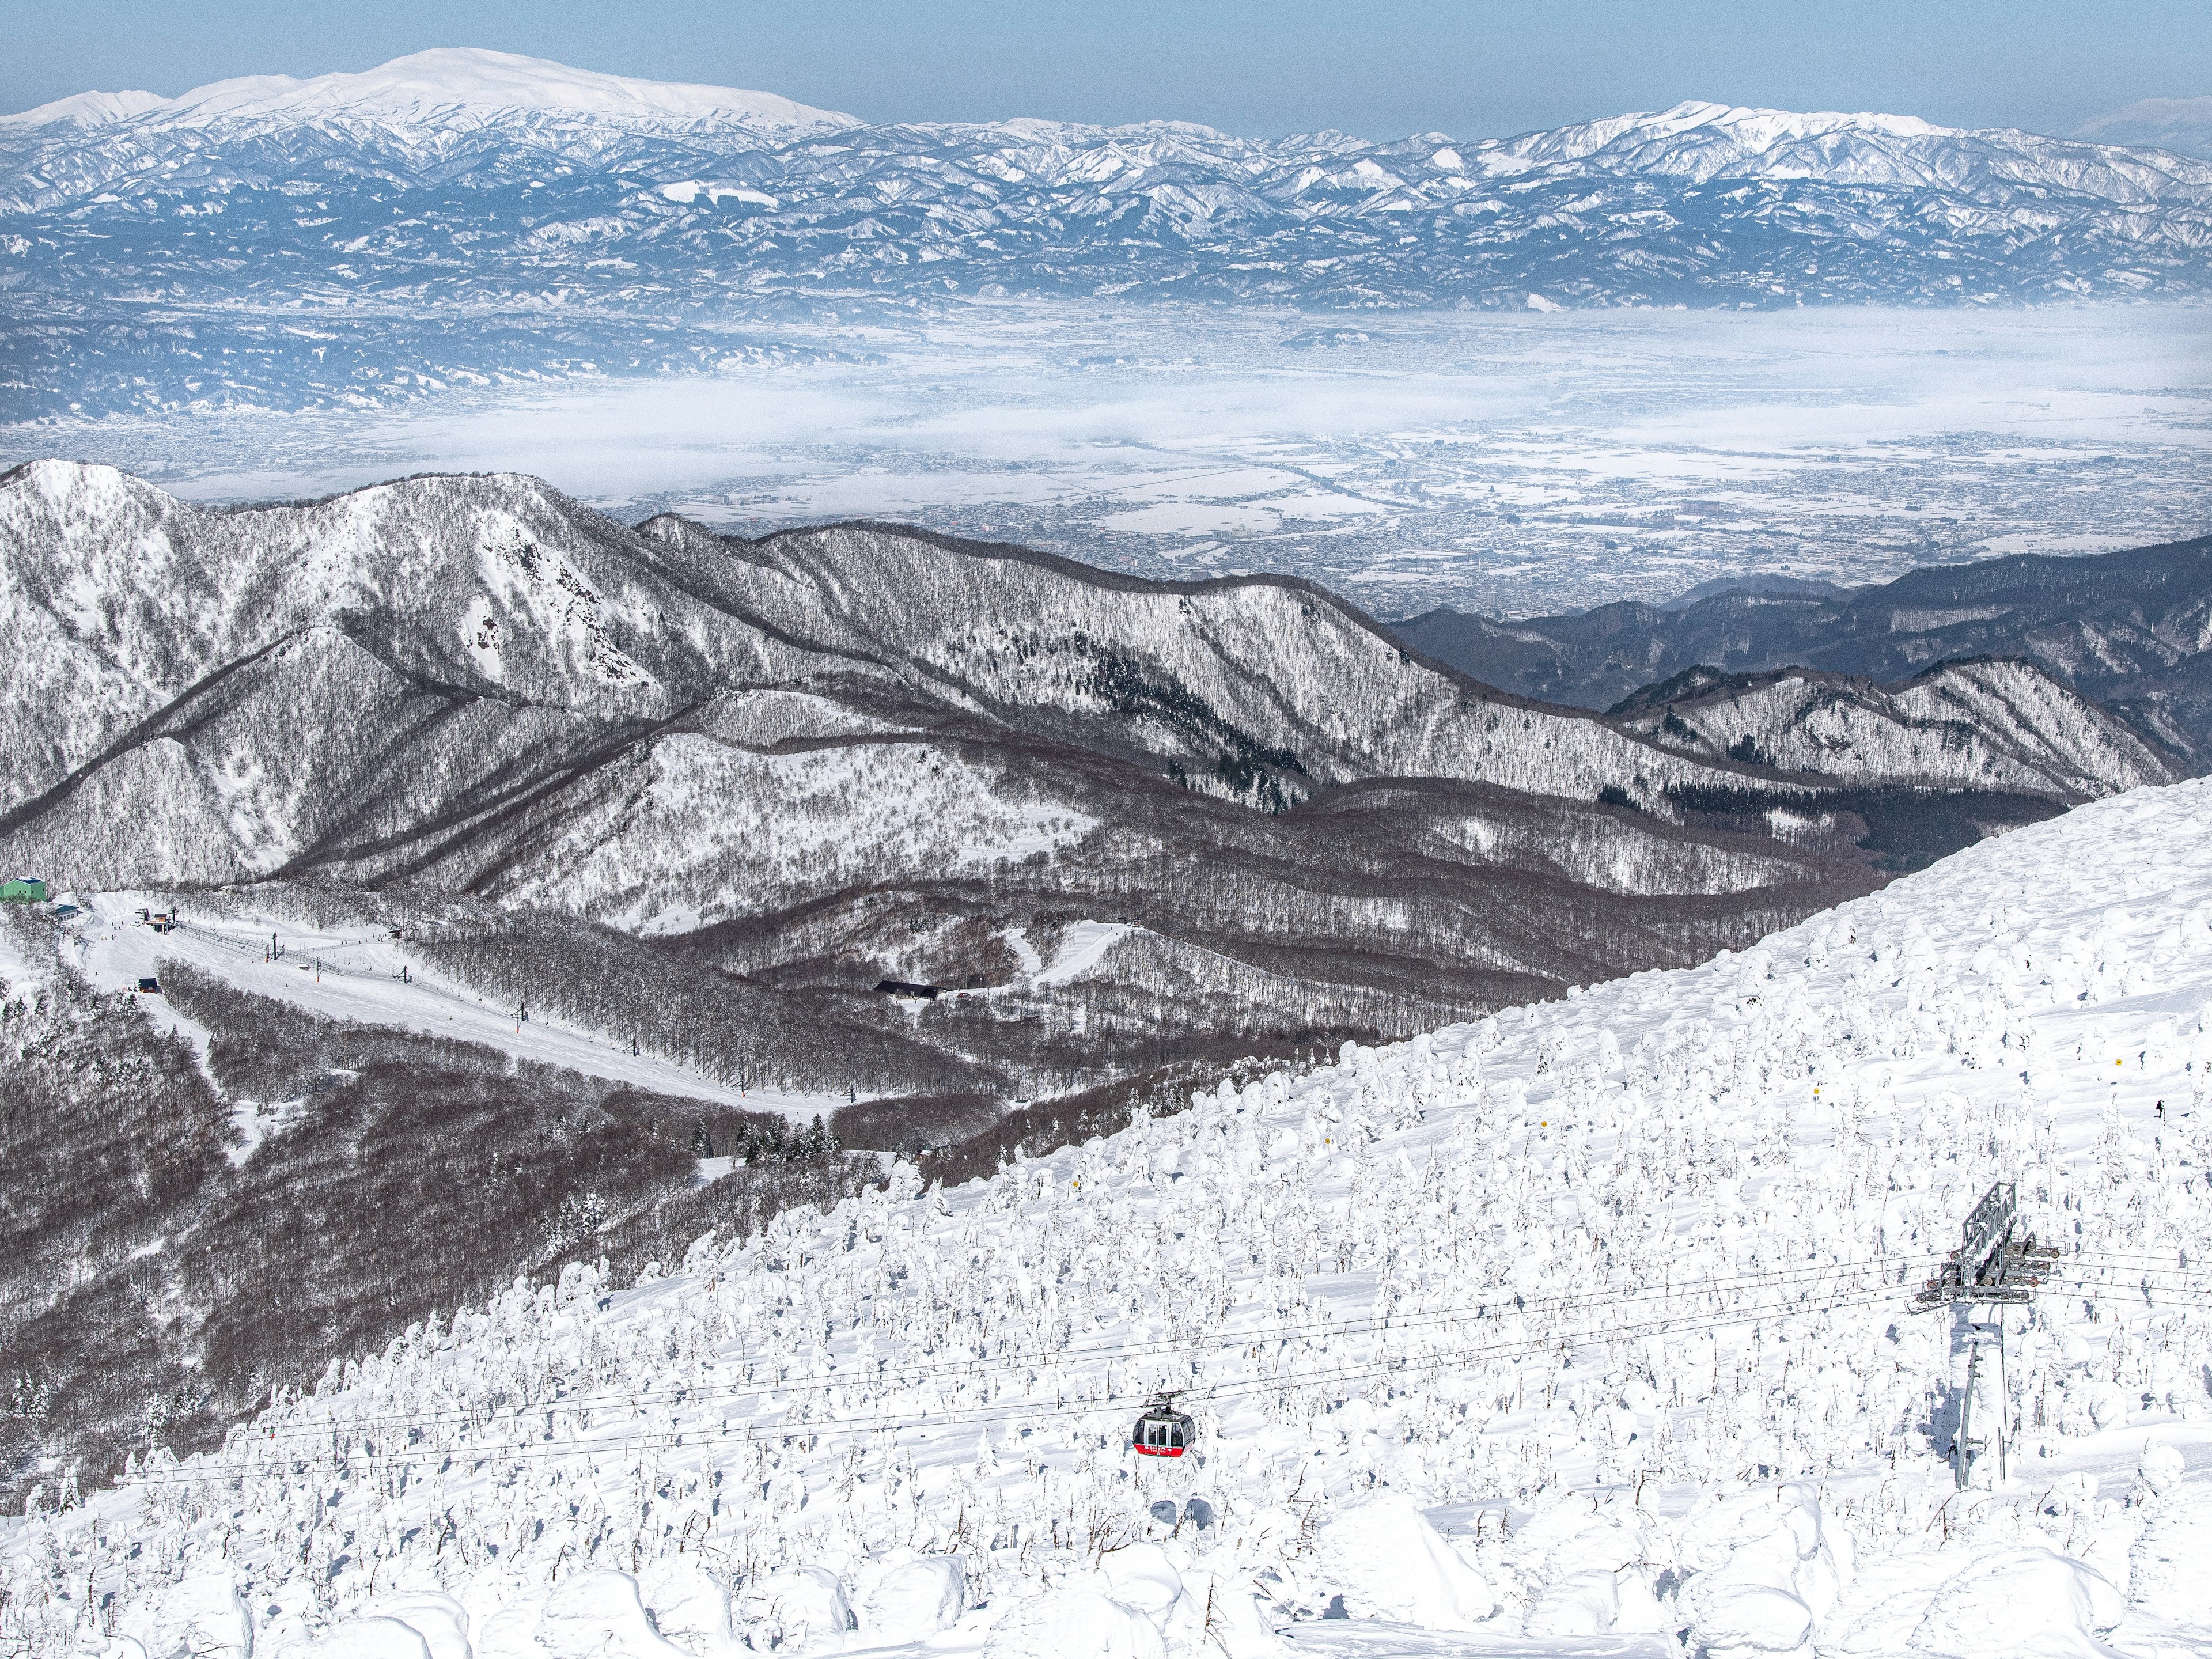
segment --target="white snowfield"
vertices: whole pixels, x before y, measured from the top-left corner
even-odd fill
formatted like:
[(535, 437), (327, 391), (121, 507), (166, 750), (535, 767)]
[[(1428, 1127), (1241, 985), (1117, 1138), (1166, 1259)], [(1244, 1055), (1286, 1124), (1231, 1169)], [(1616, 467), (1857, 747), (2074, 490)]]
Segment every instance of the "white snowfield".
[[(83, 915), (60, 939), (65, 957), (103, 991), (131, 990), (171, 960), (185, 963), (250, 994), (282, 1001), (322, 1018), (410, 1030), (476, 1043), (525, 1060), (553, 1066), (661, 1093), (784, 1114), (803, 1122), (849, 1103), (848, 1095), (808, 1095), (773, 1089), (742, 1091), (652, 1054), (632, 1054), (620, 1034), (583, 1030), (485, 997), (441, 974), (380, 928), (319, 928), (289, 915), (193, 916), (166, 933), (139, 923), (140, 910), (167, 911), (169, 900), (149, 891), (72, 896)], [(149, 1018), (191, 1038), (204, 1059), (208, 1036), (156, 996), (146, 1000)], [(272, 942), (283, 955), (270, 958)]]
[[(632, 1287), (583, 1269), (428, 1322), (238, 1430), (219, 1455), (147, 1462), (116, 1489), (78, 1492), (64, 1475), (0, 1534), (10, 1631), (40, 1654), (489, 1659), (775, 1652), (1072, 1657), (1264, 1655), (2166, 1656), (2212, 1650), (2212, 1324), (2203, 1267), (2211, 1240), (2212, 782), (2133, 792), (2015, 832), (1705, 967), (1636, 978), (1245, 1088), (946, 1193), (896, 1169), (890, 1189), (736, 1242), (709, 1238)], [(1978, 1197), (2014, 1180), (2026, 1223), (2063, 1255), (1978, 1364), (1970, 1486), (1946, 1462), (1969, 1365), (1959, 1317), (1907, 1308)], [(1182, 1388), (1199, 1449), (1177, 1463), (1133, 1455), (1131, 1420), (1160, 1387)]]

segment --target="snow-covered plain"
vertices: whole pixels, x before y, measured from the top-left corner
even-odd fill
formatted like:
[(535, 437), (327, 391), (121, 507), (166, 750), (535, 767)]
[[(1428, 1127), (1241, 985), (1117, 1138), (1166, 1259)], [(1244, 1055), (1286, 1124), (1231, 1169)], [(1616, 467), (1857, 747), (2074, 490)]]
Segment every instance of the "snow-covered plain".
[[(584, 1269), (433, 1321), (239, 1430), (218, 1456), (149, 1462), (113, 1491), (78, 1492), (66, 1475), (0, 1534), (11, 1627), (40, 1653), (404, 1656), (854, 1652), (1017, 1656), (1230, 1654), (2174, 1655), (2212, 1643), (2203, 1549), (2212, 1534), (2212, 1316), (2203, 1278), (2212, 1164), (2212, 783), (2109, 799), (2011, 834), (1704, 968), (1638, 976), (1244, 1089), (945, 1193), (896, 1170), (890, 1189), (742, 1241), (708, 1239), (632, 1286)], [(2033, 1310), (2008, 1316), (2000, 1390), (1984, 1374), (1981, 1425), (2006, 1421), (1962, 1491), (1947, 1463), (1971, 1331), (1906, 1304), (1978, 1195), (2015, 1179), (2028, 1225), (2063, 1251)], [(1157, 1388), (1179, 1387), (1201, 1431), (1197, 1455), (1164, 1468), (1127, 1451), (1133, 1413)]]
[(848, 517), (886, 519), (1029, 545), (1156, 578), (1262, 569), (1310, 575), (1387, 617), (1437, 605), (1523, 614), (1574, 610), (1620, 597), (1661, 602), (1712, 577), (1767, 569), (1850, 582), (1887, 580), (1919, 563), (2154, 544), (2201, 533), (2212, 435), (2202, 389), (2212, 368), (2212, 315), (2165, 307), (1981, 313), (1852, 308), (1744, 315), (1643, 311), (1506, 316), (1461, 313), (1321, 319), (1292, 313), (1001, 301), (934, 307), (902, 323), (856, 314), (780, 323), (768, 362), (488, 392), (441, 392), (355, 413), (209, 414), (46, 421), (0, 428), (0, 461), (64, 453), (115, 462), (195, 501), (307, 496), (420, 470), (524, 470), (630, 520), (666, 509), (746, 533)]

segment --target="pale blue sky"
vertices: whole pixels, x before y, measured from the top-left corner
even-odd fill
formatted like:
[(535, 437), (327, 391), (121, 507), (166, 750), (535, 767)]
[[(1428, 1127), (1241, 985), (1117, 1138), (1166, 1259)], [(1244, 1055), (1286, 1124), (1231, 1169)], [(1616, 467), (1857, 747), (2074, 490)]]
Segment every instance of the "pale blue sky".
[(1294, 0), (1133, 0), (1114, 5), (1001, 0), (693, 0), (629, 5), (597, 0), (383, 0), (373, 5), (123, 0), (23, 4), (10, 6), (0, 108), (16, 110), (80, 90), (143, 88), (167, 94), (227, 76), (358, 69), (429, 46), (488, 46), (607, 71), (762, 88), (878, 120), (986, 119), (1026, 114), (1105, 122), (1171, 116), (1259, 137), (1331, 126), (1381, 138), (1428, 130), (1486, 137), (1697, 97), (1799, 108), (1878, 109), (1961, 125), (2014, 125), (2049, 131), (2142, 97), (2212, 94), (2212, 4), (2204, 0), (2140, 0), (2125, 7), (1955, 0), (1829, 4), (1637, 3), (1569, 0), (1510, 4), (1384, 0), (1324, 5)]

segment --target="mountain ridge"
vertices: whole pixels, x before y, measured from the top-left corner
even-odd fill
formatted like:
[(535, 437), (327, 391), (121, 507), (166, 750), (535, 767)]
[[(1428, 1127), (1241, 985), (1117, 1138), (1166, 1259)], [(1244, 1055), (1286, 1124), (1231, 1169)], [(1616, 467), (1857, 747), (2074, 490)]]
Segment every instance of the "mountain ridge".
[[(0, 229), (20, 266), (19, 294), (51, 326), (9, 335), (26, 412), (344, 405), (410, 399), (436, 386), (619, 365), (701, 369), (744, 328), (794, 304), (902, 309), (1007, 295), (1317, 310), (1884, 304), (2002, 306), (2200, 297), (2212, 283), (2212, 163), (2170, 152), (1882, 117), (1752, 110), (1695, 102), (1503, 139), (1369, 141), (1328, 132), (1254, 141), (1176, 121), (1104, 128), (1045, 121), (838, 125), (791, 129), (754, 119), (503, 108), (484, 117), (307, 121), (274, 114), (199, 125), (111, 100), (38, 125), (0, 125)], [(427, 337), (379, 311), (386, 299), (406, 318), (434, 312), (461, 325)]]
[(2090, 556), (2014, 555), (1960, 565), (1922, 567), (1889, 582), (1827, 593), (1729, 588), (1679, 609), (1621, 602), (1570, 616), (1497, 622), (1443, 608), (1390, 624), (1396, 635), (1478, 678), (1587, 706), (1610, 707), (1642, 688), (1705, 665), (1724, 673), (1766, 672), (1796, 665), (1896, 684), (1940, 661), (1993, 655), (2021, 658), (2119, 712), (2154, 741), (2180, 756), (2204, 756), (2212, 732), (2212, 537)]
[[(1236, 988), (1243, 973), (1320, 972), (1315, 996), (1379, 1019), (1440, 961), (1434, 995), (1488, 999), (1496, 971), (1519, 985), (1571, 982), (1605, 964), (1645, 965), (2009, 823), (2172, 773), (2166, 762), (2055, 686), (2075, 747), (2056, 763), (2012, 705), (1983, 701), (1963, 741), (1917, 749), (1888, 703), (1861, 718), (1850, 769), (1795, 769), (1480, 685), (1398, 643), (1374, 619), (1303, 580), (1255, 576), (1154, 584), (1028, 550), (862, 523), (731, 538), (665, 517), (629, 529), (520, 475), (418, 477), (285, 507), (198, 509), (112, 470), (44, 461), (0, 477), (0, 653), (9, 662), (0, 849), (74, 889), (316, 890), (348, 906), (507, 932), (580, 925), (641, 972), (661, 951), (722, 953), (732, 971), (869, 1024), (854, 991), (949, 974), (1019, 989), (1023, 933), (1118, 913), (1150, 924), (1072, 995), (1149, 998), (1151, 954), (1214, 951), (1228, 1027), (1257, 1012)], [(1483, 871), (1549, 917), (1550, 938), (1466, 883)], [(1174, 894), (1179, 860), (1249, 898)], [(1607, 894), (1641, 895), (1650, 914), (1601, 925)], [(980, 1053), (1018, 1035), (978, 1007)], [(993, 1061), (969, 1083), (1035, 1092)], [(870, 1081), (878, 1093), (919, 1086), (912, 1069)], [(611, 1035), (635, 1015), (611, 1008), (592, 1015)]]

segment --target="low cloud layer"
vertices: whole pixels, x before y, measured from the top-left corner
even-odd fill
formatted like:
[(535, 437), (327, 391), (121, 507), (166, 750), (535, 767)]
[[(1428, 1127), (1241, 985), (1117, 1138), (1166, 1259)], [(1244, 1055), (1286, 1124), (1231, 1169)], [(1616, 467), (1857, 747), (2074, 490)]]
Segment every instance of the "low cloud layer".
[(1027, 543), (1153, 574), (1279, 568), (1315, 576), (1388, 613), (1441, 602), (1523, 614), (1624, 597), (1662, 598), (1712, 575), (1760, 568), (1863, 581), (1921, 562), (2033, 549), (2080, 550), (2202, 533), (2212, 467), (2212, 317), (2160, 307), (2021, 313), (1590, 313), (1327, 319), (1009, 305), (967, 307), (904, 332), (817, 326), (792, 332), (828, 362), (700, 376), (586, 381), (364, 415), (33, 425), (5, 431), (6, 451), (110, 459), (205, 500), (307, 495), (426, 469), (530, 471), (626, 518), (672, 507), (745, 533), (839, 517), (879, 516)]

